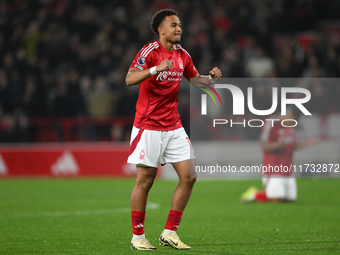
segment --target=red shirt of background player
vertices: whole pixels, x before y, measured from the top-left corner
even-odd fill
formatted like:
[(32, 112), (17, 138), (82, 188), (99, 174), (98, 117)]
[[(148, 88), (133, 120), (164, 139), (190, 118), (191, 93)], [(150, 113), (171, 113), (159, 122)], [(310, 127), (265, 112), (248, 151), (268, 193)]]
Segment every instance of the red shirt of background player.
[[(261, 137), (261, 142), (278, 142), (284, 141), (285, 145), (283, 148), (273, 151), (264, 151), (263, 154), (262, 166), (267, 167), (267, 171), (263, 171), (263, 175), (271, 175), (273, 174), (286, 176), (290, 176), (293, 174), (291, 170), (293, 157), (293, 153), (295, 149), (296, 143), (295, 131), (295, 127), (283, 127), (280, 122), (274, 122), (274, 126), (269, 120), (262, 128)], [(274, 171), (269, 168), (269, 166), (275, 167), (276, 166), (281, 167), (285, 167), (285, 170), (289, 169), (291, 171)]]
[(161, 43), (159, 41), (155, 42), (151, 42), (143, 47), (136, 56), (130, 67), (142, 70), (158, 65), (165, 59), (169, 59), (173, 64), (171, 70), (164, 71), (152, 76), (140, 83), (139, 88), (139, 95), (136, 107), (136, 113), (134, 123), (135, 128), (152, 130), (165, 131), (173, 130), (182, 127), (182, 125), (178, 111), (178, 91), (180, 82), (183, 76), (188, 79), (194, 77), (198, 72), (193, 64), (191, 57), (179, 44), (175, 44), (173, 51), (169, 51), (162, 47)]

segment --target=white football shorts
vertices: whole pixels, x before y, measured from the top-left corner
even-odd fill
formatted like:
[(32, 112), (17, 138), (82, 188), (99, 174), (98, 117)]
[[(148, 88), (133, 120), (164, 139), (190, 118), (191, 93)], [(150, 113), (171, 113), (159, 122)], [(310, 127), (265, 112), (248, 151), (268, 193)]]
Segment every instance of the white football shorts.
[(286, 176), (279, 176), (281, 177), (275, 176), (266, 176), (262, 178), (263, 185), (265, 188), (266, 195), (268, 199), (283, 199), (289, 201), (295, 201), (297, 198), (297, 189), (296, 180), (294, 177), (290, 176), (284, 177)]
[(130, 163), (143, 166), (153, 167), (157, 168), (159, 164), (174, 163), (190, 159), (195, 159), (195, 155), (189, 139), (183, 127), (174, 130), (168, 131), (144, 130), (133, 127), (131, 135), (130, 148), (130, 154), (127, 162)]

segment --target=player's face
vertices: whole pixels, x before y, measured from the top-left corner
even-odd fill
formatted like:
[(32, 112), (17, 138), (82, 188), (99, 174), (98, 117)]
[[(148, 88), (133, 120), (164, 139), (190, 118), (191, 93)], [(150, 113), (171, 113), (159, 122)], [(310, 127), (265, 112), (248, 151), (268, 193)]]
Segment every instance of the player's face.
[(178, 16), (174, 15), (170, 16), (166, 16), (164, 20), (160, 26), (159, 34), (163, 36), (170, 42), (176, 44), (174, 43), (179, 43), (181, 39), (182, 30), (181, 27), (181, 23)]

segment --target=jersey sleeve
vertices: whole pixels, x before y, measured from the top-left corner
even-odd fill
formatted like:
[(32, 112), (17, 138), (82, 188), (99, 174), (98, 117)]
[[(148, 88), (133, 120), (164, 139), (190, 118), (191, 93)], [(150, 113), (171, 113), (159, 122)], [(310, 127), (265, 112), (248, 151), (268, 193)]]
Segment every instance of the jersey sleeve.
[(198, 72), (193, 63), (191, 56), (187, 53), (186, 52), (184, 53), (186, 57), (186, 63), (185, 68), (183, 74), (186, 79), (189, 79), (195, 77)]
[(134, 59), (131, 65), (130, 64), (130, 68), (136, 68), (140, 70), (144, 70), (148, 68), (149, 68), (151, 56), (149, 56), (153, 54), (146, 54), (147, 50), (147, 47), (143, 47), (138, 53)]

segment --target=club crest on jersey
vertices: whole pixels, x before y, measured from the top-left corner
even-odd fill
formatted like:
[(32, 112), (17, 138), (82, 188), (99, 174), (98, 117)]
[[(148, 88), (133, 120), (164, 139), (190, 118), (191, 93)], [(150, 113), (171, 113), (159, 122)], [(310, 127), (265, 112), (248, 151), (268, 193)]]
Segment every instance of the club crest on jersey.
[(138, 64), (140, 65), (144, 65), (145, 63), (145, 57), (144, 56), (140, 56), (137, 61)]
[(145, 156), (144, 148), (143, 150), (142, 148), (139, 155), (139, 159), (143, 160)]
[(178, 58), (178, 62), (180, 69), (184, 69), (183, 62), (181, 58)]

